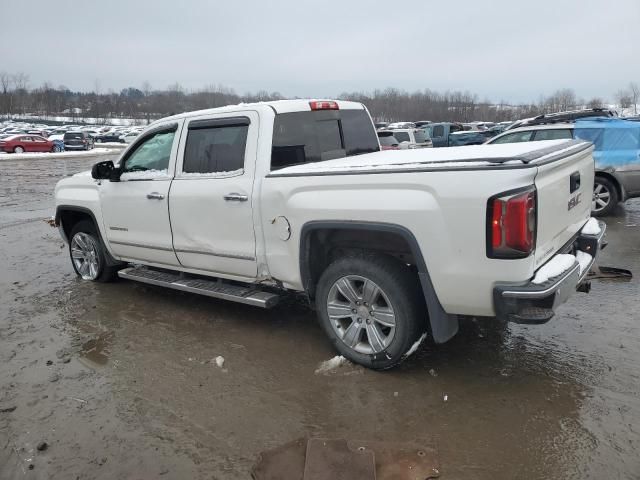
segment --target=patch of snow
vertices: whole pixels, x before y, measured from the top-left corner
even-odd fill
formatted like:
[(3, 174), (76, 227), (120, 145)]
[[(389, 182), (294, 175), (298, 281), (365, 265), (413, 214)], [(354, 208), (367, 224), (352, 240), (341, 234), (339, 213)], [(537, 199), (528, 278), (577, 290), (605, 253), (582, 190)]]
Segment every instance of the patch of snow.
[(23, 160), (27, 159), (31, 160), (48, 159), (59, 159), (79, 157), (85, 157), (98, 156), (110, 154), (119, 153), (119, 150), (104, 148), (96, 148), (89, 151), (69, 151), (54, 153), (43, 153), (37, 152), (17, 154), (14, 153), (10, 154), (0, 154), (0, 161), (19, 160)]
[(591, 217), (582, 228), (581, 233), (587, 235), (596, 235), (600, 234), (601, 230), (599, 223), (597, 219), (593, 217)]
[(125, 143), (115, 142), (95, 142), (94, 146), (95, 145), (98, 145), (102, 147), (115, 148), (123, 149), (129, 146)]
[(537, 271), (532, 283), (537, 284), (541, 284), (552, 278), (557, 277), (572, 267), (576, 261), (576, 256), (569, 254), (559, 254), (554, 257)]
[(404, 358), (407, 358), (413, 354), (419, 347), (422, 342), (425, 338), (426, 338), (427, 334), (426, 331), (415, 343), (411, 346), (409, 350), (405, 353)]
[(213, 358), (212, 363), (215, 363), (217, 367), (221, 368), (224, 366), (225, 360), (223, 356), (217, 356), (214, 360)]
[(334, 356), (334, 357), (321, 363), (315, 371), (315, 374), (320, 374), (327, 373), (338, 368), (347, 363), (349, 363), (345, 357), (341, 356)]
[(203, 173), (186, 173), (184, 172), (179, 174), (179, 178), (198, 178), (202, 177), (205, 178), (222, 178), (240, 175), (244, 174), (244, 169), (243, 168), (232, 171), (213, 172)]
[(120, 177), (120, 180), (134, 180), (145, 179), (164, 178), (168, 178), (168, 169), (158, 170), (152, 169), (151, 170), (128, 172), (123, 173)]
[(593, 257), (590, 254), (583, 251), (578, 250), (576, 254), (576, 259), (578, 262), (580, 266), (580, 275), (584, 272), (586, 268), (588, 268), (591, 262)]

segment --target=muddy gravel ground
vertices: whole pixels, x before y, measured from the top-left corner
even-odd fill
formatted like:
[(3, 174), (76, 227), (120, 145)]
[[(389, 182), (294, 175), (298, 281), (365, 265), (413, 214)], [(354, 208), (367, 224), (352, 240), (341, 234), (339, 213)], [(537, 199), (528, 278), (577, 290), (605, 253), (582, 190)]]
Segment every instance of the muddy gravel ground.
[[(320, 363), (334, 355), (309, 310), (293, 302), (269, 311), (123, 281), (110, 284), (92, 284), (76, 279), (60, 235), (43, 221), (53, 213), (53, 188), (59, 177), (89, 168), (96, 157), (59, 160), (0, 161), (0, 478), (79, 479), (246, 479), (259, 452), (302, 436), (419, 442), (437, 446), (442, 479), (514, 479), (518, 478), (609, 479), (640, 479), (640, 291), (638, 277), (629, 282), (594, 280), (591, 295), (575, 294), (550, 323), (542, 326), (500, 328), (488, 321), (464, 322), (459, 335), (445, 346), (425, 345), (401, 367), (382, 374), (349, 365), (323, 375), (314, 373)], [(627, 268), (640, 275), (640, 201), (630, 201), (607, 221), (609, 246), (601, 255), (600, 264)], [(219, 355), (225, 359), (222, 369), (210, 361)]]

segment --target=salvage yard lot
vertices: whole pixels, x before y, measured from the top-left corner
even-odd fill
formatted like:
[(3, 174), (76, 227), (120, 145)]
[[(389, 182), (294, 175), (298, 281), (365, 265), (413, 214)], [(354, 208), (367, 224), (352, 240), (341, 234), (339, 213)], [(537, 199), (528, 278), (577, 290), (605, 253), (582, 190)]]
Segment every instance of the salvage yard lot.
[[(0, 478), (21, 478), (33, 464), (33, 478), (230, 478), (247, 478), (259, 452), (303, 436), (417, 442), (436, 446), (443, 478), (635, 478), (640, 470), (640, 372), (640, 329), (637, 310), (640, 282), (594, 281), (591, 295), (575, 294), (550, 323), (537, 327), (508, 326), (504, 331), (487, 321), (465, 322), (455, 340), (437, 347), (425, 345), (400, 368), (383, 374), (348, 365), (316, 375), (319, 364), (335, 355), (315, 321), (315, 315), (296, 301), (269, 311), (126, 282), (99, 284), (77, 281), (58, 233), (43, 221), (53, 214), (53, 188), (59, 177), (85, 170), (98, 161), (117, 157), (76, 155), (47, 162), (3, 156), (0, 165), (0, 255), (5, 267), (0, 274), (0, 386)], [(640, 271), (640, 201), (632, 200), (607, 219), (609, 247), (601, 253), (599, 264)], [(221, 367), (211, 361), (220, 355), (226, 359)], [(41, 452), (35, 447), (42, 440), (49, 446)]]

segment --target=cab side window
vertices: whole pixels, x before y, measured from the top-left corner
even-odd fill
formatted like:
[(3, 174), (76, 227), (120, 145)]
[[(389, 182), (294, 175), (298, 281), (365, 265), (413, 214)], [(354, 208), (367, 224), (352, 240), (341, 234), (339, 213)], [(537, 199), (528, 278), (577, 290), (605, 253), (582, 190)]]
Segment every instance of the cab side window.
[(175, 130), (169, 131), (160, 131), (148, 137), (141, 143), (134, 150), (124, 161), (123, 173), (131, 172), (156, 171), (166, 173), (168, 169), (171, 151), (175, 134)]
[(225, 119), (206, 121), (208, 120), (191, 122), (189, 126), (185, 148), (183, 166), (183, 174), (204, 175), (208, 174), (241, 173), (244, 168), (245, 153), (249, 123), (248, 119), (243, 117), (236, 119)]

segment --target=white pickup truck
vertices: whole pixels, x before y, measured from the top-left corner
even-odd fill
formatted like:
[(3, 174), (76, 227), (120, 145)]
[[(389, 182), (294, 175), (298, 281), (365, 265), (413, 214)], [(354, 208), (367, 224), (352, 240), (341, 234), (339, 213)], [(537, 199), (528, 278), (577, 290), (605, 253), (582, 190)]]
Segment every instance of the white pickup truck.
[(337, 350), (351, 360), (374, 369), (392, 368), (413, 352), (426, 336), (441, 344), (457, 333), (459, 316), (488, 316), (521, 323), (544, 323), (554, 315), (554, 309), (576, 290), (589, 291), (586, 276), (603, 241), (605, 224), (590, 218), (594, 166), (591, 144), (573, 140), (381, 152), (371, 117), (363, 104), (343, 101), (292, 100), (232, 106), (177, 115), (152, 123), (123, 153), (118, 163), (100, 162), (89, 172), (65, 178), (57, 184), (55, 221), (68, 245), (73, 268), (82, 279), (100, 281), (122, 278), (267, 308), (274, 306), (285, 293), (302, 292), (316, 308), (321, 325)]

